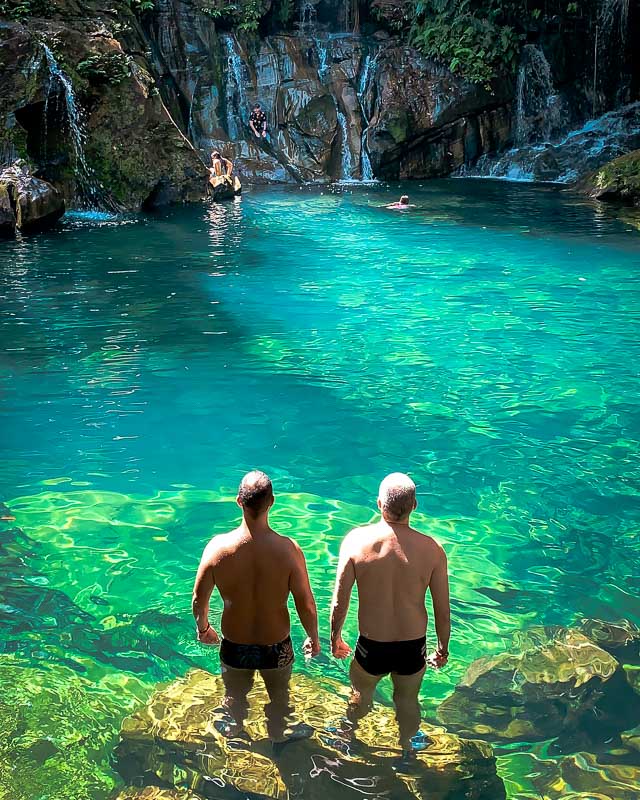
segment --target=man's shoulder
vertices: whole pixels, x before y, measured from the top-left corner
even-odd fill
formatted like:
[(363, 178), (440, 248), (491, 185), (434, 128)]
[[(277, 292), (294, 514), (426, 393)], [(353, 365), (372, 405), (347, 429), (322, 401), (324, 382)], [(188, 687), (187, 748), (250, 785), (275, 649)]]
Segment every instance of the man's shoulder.
[(430, 550), (435, 554), (445, 554), (444, 548), (439, 541), (429, 534), (425, 533), (414, 528), (409, 528), (414, 537), (414, 540), (422, 547), (426, 550)]
[(239, 533), (238, 529), (234, 529), (234, 530), (222, 533), (216, 534), (212, 537), (206, 546), (204, 552), (206, 556), (212, 557), (224, 552), (233, 547), (237, 542), (239, 538)]

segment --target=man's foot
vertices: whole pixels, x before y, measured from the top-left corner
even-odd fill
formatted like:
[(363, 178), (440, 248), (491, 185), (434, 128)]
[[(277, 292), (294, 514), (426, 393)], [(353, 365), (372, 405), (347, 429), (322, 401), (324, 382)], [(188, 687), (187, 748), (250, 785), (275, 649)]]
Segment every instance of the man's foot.
[(410, 750), (414, 753), (426, 750), (434, 741), (425, 733), (419, 730), (418, 733), (410, 739)]
[(313, 735), (314, 729), (310, 726), (303, 723), (298, 723), (298, 724), (291, 726), (285, 731), (283, 739), (272, 742), (272, 750), (275, 757), (279, 756), (287, 745), (293, 742), (309, 738)]

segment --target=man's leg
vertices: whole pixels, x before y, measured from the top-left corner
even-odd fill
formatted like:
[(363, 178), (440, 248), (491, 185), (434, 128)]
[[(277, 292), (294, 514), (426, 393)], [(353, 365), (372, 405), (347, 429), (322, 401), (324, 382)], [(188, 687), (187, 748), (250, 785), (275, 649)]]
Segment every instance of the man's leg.
[(365, 671), (355, 659), (351, 662), (350, 672), (350, 676), (352, 687), (352, 694), (350, 698), (347, 710), (347, 717), (353, 724), (355, 729), (357, 722), (365, 716), (371, 709), (375, 690), (379, 682), (383, 676), (372, 675)]
[(425, 668), (414, 674), (406, 676), (392, 673), (391, 677), (394, 689), (393, 697), (396, 710), (396, 714), (400, 735), (400, 745), (403, 751), (411, 751), (411, 738), (415, 736), (420, 726), (420, 707), (418, 697), (425, 670)]
[(284, 668), (280, 668), (260, 670), (260, 674), (264, 681), (270, 701), (265, 707), (265, 713), (269, 738), (273, 741), (278, 742), (284, 740), (284, 732), (287, 725), (287, 717), (291, 712), (289, 687), (292, 670), (292, 663)]
[(255, 671), (250, 669), (240, 669), (229, 667), (225, 664), (221, 664), (222, 677), (225, 688), (225, 696), (223, 704), (233, 721), (233, 725), (228, 727), (224, 734), (231, 736), (236, 735), (243, 730), (249, 707), (247, 696), (253, 685)]

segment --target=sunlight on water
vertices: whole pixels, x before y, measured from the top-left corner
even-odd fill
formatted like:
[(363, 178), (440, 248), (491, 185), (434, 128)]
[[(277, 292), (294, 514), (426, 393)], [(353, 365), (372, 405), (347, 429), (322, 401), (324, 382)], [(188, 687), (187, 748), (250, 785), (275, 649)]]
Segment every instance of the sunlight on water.
[[(124, 717), (147, 700), (155, 688), (196, 668), (217, 671), (218, 655), (194, 642), (189, 597), (200, 552), (210, 536), (237, 524), (235, 490), (242, 474), (256, 465), (271, 474), (277, 492), (272, 524), (301, 543), (322, 617), (323, 655), (297, 670), (320, 681), (347, 683), (346, 665), (328, 657), (327, 620), (339, 542), (350, 528), (374, 520), (377, 483), (390, 470), (409, 471), (419, 487), (417, 525), (443, 542), (451, 565), (453, 632), (451, 665), (426, 679), (422, 693), (424, 715), (429, 722), (476, 658), (500, 654), (534, 625), (577, 625), (583, 618), (640, 621), (638, 368), (640, 335), (637, 217), (617, 215), (556, 190), (458, 180), (403, 187), (255, 190), (233, 204), (182, 208), (154, 217), (71, 214), (52, 233), (2, 245), (0, 396), (3, 431), (0, 561), (0, 785), (12, 798), (61, 797), (69, 781), (77, 798), (102, 798), (121, 782), (110, 759)], [(524, 739), (500, 751), (499, 770), (512, 797), (537, 798), (536, 770), (567, 791), (606, 792), (595, 777), (591, 788), (583, 776), (602, 770), (594, 755), (571, 751), (561, 764), (549, 743)], [(401, 214), (383, 208), (405, 188), (416, 208)], [(632, 765), (608, 777), (626, 799)], [(344, 632), (351, 644), (357, 635), (354, 606)], [(299, 650), (304, 634), (295, 621), (292, 638)], [(389, 704), (390, 688), (383, 685), (380, 698)]]

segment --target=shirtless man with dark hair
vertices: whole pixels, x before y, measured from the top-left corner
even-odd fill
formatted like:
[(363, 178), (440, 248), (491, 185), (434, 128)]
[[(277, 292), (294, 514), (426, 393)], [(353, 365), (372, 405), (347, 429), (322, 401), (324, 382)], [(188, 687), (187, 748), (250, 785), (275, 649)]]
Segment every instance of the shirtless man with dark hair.
[[(447, 663), (450, 632), (450, 611), (447, 560), (443, 549), (435, 540), (409, 527), (410, 515), (417, 506), (415, 484), (407, 475), (395, 473), (386, 477), (380, 485), (378, 505), (383, 517), (379, 523), (352, 530), (341, 545), (331, 616), (331, 639), (333, 656), (342, 659), (350, 655), (352, 649), (342, 640), (342, 629), (347, 615), (353, 584), (357, 583), (359, 600), (358, 618), (360, 634), (350, 672), (353, 690), (347, 716), (354, 726), (370, 710), (375, 689), (382, 677), (391, 674), (401, 747), (408, 757), (420, 744), (414, 740), (420, 725), (419, 692), (427, 662), (438, 668)], [(427, 588), (431, 593), (438, 644), (435, 653), (427, 660), (426, 653), (427, 613), (425, 603)]]
[(306, 655), (315, 656), (320, 652), (316, 605), (310, 586), (304, 555), (295, 541), (278, 534), (269, 527), (268, 515), (274, 500), (271, 481), (263, 472), (253, 471), (244, 476), (238, 490), (237, 503), (241, 507), (243, 519), (238, 529), (214, 537), (205, 548), (195, 582), (192, 607), (196, 623), (198, 641), (204, 644), (218, 644), (221, 640), (209, 621), (209, 601), (216, 585), (225, 604), (221, 620), (222, 639), (220, 653), (222, 673), (226, 692), (225, 705), (232, 718), (227, 734), (232, 735), (242, 731), (248, 710), (247, 696), (257, 670), (263, 679), (271, 702), (266, 710), (270, 736), (276, 741), (282, 740), (288, 708), (288, 690), (294, 655), (290, 635), (290, 622), (287, 601), (291, 592), (301, 622), (308, 636), (304, 648)]

